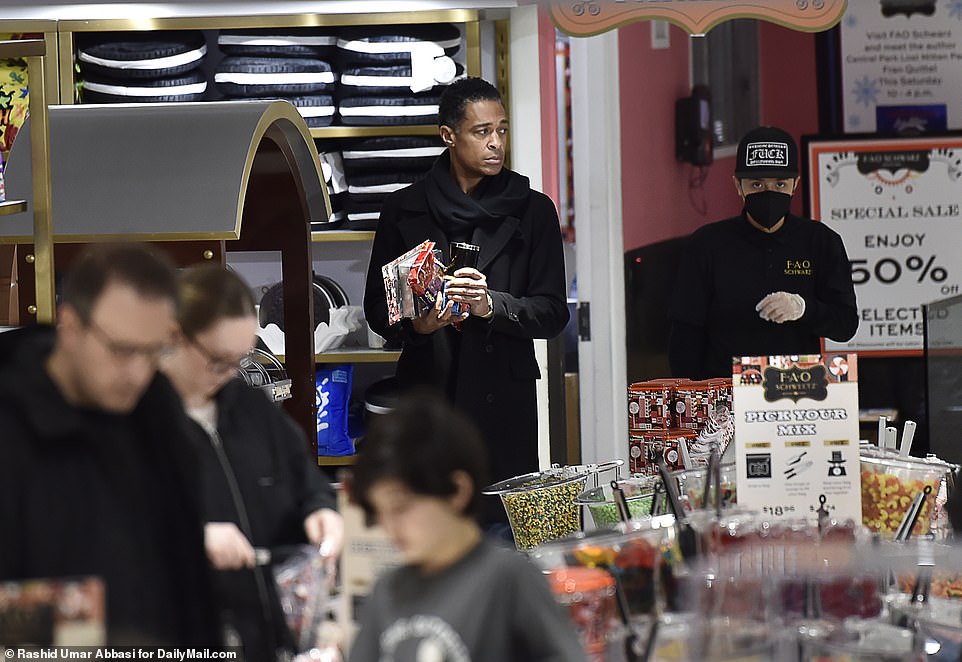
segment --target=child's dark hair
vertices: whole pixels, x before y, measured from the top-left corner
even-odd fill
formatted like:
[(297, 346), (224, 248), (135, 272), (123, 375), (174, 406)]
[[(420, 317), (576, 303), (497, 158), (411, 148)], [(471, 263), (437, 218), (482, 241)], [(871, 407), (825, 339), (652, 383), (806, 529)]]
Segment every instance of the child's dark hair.
[(464, 119), (466, 104), (482, 101), (495, 101), (499, 103), (503, 103), (501, 95), (496, 88), (484, 79), (477, 77), (466, 77), (458, 80), (447, 86), (443, 92), (439, 101), (438, 122), (440, 126), (448, 126), (456, 132)]
[(374, 511), (368, 497), (371, 487), (377, 482), (390, 479), (398, 480), (414, 493), (427, 496), (448, 497), (456, 493), (456, 486), (451, 477), (454, 472), (463, 471), (471, 477), (474, 489), (464, 514), (473, 516), (479, 514), (481, 501), (480, 489), (486, 485), (487, 462), (484, 444), (474, 423), (453, 407), (436, 391), (421, 389), (402, 396), (391, 412), (372, 421), (365, 435), (353, 469), (350, 491), (352, 498), (364, 511), (369, 522), (373, 521)]

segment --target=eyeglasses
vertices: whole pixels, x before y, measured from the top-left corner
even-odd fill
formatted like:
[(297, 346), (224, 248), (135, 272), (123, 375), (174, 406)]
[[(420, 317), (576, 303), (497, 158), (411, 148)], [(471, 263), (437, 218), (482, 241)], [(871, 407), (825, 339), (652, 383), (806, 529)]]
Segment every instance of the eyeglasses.
[(252, 360), (253, 353), (253, 349), (247, 351), (243, 356), (236, 358), (227, 358), (215, 355), (198, 342), (195, 338), (188, 337), (188, 342), (196, 348), (207, 360), (207, 369), (213, 373), (223, 375), (234, 371), (244, 366)]
[(137, 345), (115, 340), (95, 323), (91, 320), (85, 326), (116, 359), (123, 361), (129, 361), (135, 358), (143, 358), (152, 363), (156, 363), (169, 354), (172, 348), (169, 344), (157, 345)]

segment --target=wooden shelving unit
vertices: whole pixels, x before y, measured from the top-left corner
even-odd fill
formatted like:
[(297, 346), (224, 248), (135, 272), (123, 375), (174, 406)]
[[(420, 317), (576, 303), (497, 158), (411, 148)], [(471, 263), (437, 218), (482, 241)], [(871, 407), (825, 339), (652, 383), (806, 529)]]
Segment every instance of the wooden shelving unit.
[(317, 231), (311, 233), (311, 239), (313, 243), (342, 242), (357, 242), (372, 241), (375, 235), (374, 231), (350, 231), (352, 230), (340, 231), (332, 230), (330, 231)]
[(355, 460), (355, 455), (347, 455), (345, 456), (319, 456), (317, 459), (318, 466), (349, 466), (354, 464)]
[[(33, 315), (37, 323), (53, 324), (55, 320), (55, 284), (51, 182), (51, 170), (49, 154), (49, 131), (46, 95), (47, 91), (47, 44), (46, 39), (36, 39), (0, 41), (0, 59), (25, 58), (27, 63), (29, 92), (29, 105), (31, 152), (31, 170), (33, 201), (32, 236), (33, 252), (25, 257), (34, 267), (34, 302), (27, 306), (28, 313)], [(2, 215), (11, 215), (27, 211), (27, 202), (22, 200), (12, 200), (3, 203)], [(39, 22), (37, 28), (49, 35), (50, 23)]]
[(434, 125), (387, 125), (385, 126), (340, 126), (316, 127), (311, 129), (311, 135), (316, 139), (354, 138), (393, 136), (438, 136), (438, 127)]
[[(314, 355), (315, 363), (323, 364), (330, 363), (392, 363), (397, 362), (400, 356), (400, 350), (391, 350), (364, 348), (351, 348), (318, 353)], [(277, 359), (283, 363), (285, 359), (285, 355), (277, 355)]]
[[(205, 30), (259, 28), (360, 26), (394, 24), (449, 23), (463, 25), (464, 41), (463, 62), (469, 75), (481, 75), (481, 15), (479, 9), (460, 8), (356, 13), (324, 13), (326, 3), (311, 3), (311, 10), (298, 13), (266, 13), (244, 12), (228, 8), (223, 15), (201, 15), (186, 3), (172, 3), (173, 9), (158, 5), (157, 15), (139, 16), (121, 9), (86, 16), (82, 10), (72, 11), (45, 22), (55, 27), (43, 29), (47, 43), (48, 66), (54, 74), (48, 75), (49, 97), (53, 103), (70, 104), (75, 103), (75, 36), (83, 33), (155, 30)], [(383, 126), (335, 126), (309, 129), (309, 136), (316, 141), (389, 136), (437, 136), (437, 125), (387, 125)], [(353, 348), (321, 353), (313, 357), (314, 363), (349, 363), (388, 364), (397, 362), (400, 351)], [(374, 240), (374, 231), (336, 231), (309, 232), (311, 244), (346, 242), (361, 244)], [(44, 256), (39, 234), (35, 241), (37, 257), (36, 271), (38, 301), (41, 297), (41, 274), (49, 279), (50, 316), (52, 320), (53, 285), (52, 239)], [(221, 259), (230, 246), (232, 237), (214, 236), (196, 236), (189, 244), (193, 245), (204, 239), (205, 259)], [(238, 250), (272, 249), (273, 240), (259, 228), (233, 244)], [(318, 465), (337, 466), (352, 464), (353, 457), (318, 458)], [(21, 213), (25, 210), (14, 201), (0, 206), (0, 215)], [(308, 433), (312, 423), (303, 406), (299, 405), (297, 420)], [(302, 375), (295, 385), (302, 398), (314, 399)], [(293, 350), (291, 365), (310, 360), (301, 349)], [(35, 213), (41, 218), (44, 200), (35, 195)], [(52, 230), (49, 220), (50, 201), (46, 200), (47, 233)], [(0, 28), (12, 22), (0, 19)], [(49, 174), (43, 186), (49, 191)], [(31, 15), (30, 10), (23, 9), (20, 14)], [(38, 77), (40, 84), (44, 85), (42, 72)], [(186, 9), (177, 15), (179, 4)], [(49, 255), (49, 270), (44, 266)], [(359, 244), (358, 250), (368, 250)]]
[(8, 200), (0, 203), (0, 216), (14, 214), (23, 212), (27, 210), (27, 202), (23, 200)]

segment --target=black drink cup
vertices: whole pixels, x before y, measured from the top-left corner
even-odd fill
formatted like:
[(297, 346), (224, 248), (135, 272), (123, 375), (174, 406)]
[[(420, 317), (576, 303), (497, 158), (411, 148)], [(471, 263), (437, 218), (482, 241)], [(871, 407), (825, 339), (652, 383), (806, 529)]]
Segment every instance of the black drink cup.
[(456, 270), (466, 267), (476, 268), (478, 263), (480, 247), (472, 244), (460, 242), (452, 242), (450, 245), (450, 263), (447, 270), (447, 275), (453, 275)]
[[(472, 244), (460, 242), (452, 242), (450, 245), (450, 262), (446, 271), (446, 276), (452, 276), (458, 269), (466, 267), (476, 268), (478, 263), (480, 247)], [(462, 304), (455, 304), (452, 310), (454, 314), (459, 315), (468, 309), (466, 308), (462, 312)]]

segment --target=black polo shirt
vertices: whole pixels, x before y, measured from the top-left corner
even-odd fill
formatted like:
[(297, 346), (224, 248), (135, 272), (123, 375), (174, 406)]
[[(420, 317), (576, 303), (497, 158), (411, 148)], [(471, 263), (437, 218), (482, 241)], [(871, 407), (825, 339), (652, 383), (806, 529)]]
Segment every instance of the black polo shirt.
[[(731, 375), (731, 357), (737, 356), (813, 354), (819, 352), (821, 336), (844, 342), (852, 337), (857, 329), (858, 316), (849, 260), (840, 236), (822, 223), (789, 215), (779, 230), (769, 235), (755, 228), (742, 215), (701, 227), (690, 237), (674, 287), (670, 316), (673, 323), (670, 357), (673, 375), (698, 379)], [(778, 290), (801, 295), (806, 303), (805, 313), (799, 320), (778, 324), (761, 319), (755, 307), (762, 298)]]

